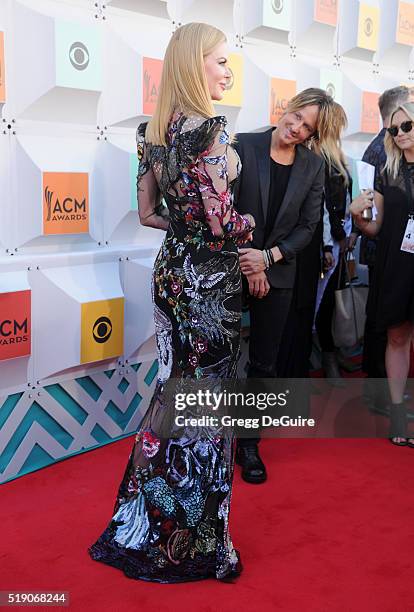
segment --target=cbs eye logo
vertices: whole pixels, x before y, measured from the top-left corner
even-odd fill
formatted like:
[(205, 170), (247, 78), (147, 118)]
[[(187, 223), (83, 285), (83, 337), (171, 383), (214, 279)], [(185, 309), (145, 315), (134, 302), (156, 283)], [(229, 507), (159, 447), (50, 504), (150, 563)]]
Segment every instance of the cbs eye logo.
[(72, 65), (76, 70), (81, 71), (85, 70), (88, 67), (90, 59), (89, 52), (87, 48), (83, 43), (78, 41), (73, 43), (70, 48), (69, 53), (69, 58)]
[(364, 26), (364, 31), (366, 35), (367, 36), (371, 36), (373, 32), (374, 27), (373, 20), (369, 17), (365, 19)]
[(336, 92), (335, 87), (333, 83), (329, 82), (326, 87), (326, 93), (333, 98), (335, 98), (335, 94)]
[(112, 324), (110, 319), (106, 316), (102, 316), (97, 319), (93, 325), (92, 332), (94, 339), (97, 343), (102, 344), (108, 341), (112, 333)]
[(230, 67), (227, 67), (229, 74), (230, 72), (230, 77), (227, 82), (226, 85), (226, 91), (231, 90), (234, 84), (234, 74)]
[(284, 0), (272, 0), (272, 9), (276, 14), (280, 14), (283, 10), (284, 6)]

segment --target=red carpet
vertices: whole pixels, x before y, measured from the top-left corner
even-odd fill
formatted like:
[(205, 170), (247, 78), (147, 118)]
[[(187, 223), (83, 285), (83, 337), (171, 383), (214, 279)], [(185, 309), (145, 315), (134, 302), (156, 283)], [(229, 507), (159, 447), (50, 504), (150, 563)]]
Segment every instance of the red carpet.
[(267, 440), (262, 443), (263, 456), (269, 468), (269, 481), (261, 486), (248, 485), (236, 477), (232, 509), (232, 537), (242, 555), (245, 571), (236, 584), (224, 584), (211, 580), (191, 584), (161, 585), (130, 580), (119, 571), (90, 560), (86, 550), (107, 524), (133, 437), (78, 456), (1, 486), (0, 590), (62, 590), (70, 592), (70, 610), (83, 611), (115, 612), (131, 610), (203, 612), (228, 611), (364, 611), (389, 612), (414, 610), (414, 523), (413, 519), (414, 491), (412, 484), (414, 449), (394, 447), (385, 440)]

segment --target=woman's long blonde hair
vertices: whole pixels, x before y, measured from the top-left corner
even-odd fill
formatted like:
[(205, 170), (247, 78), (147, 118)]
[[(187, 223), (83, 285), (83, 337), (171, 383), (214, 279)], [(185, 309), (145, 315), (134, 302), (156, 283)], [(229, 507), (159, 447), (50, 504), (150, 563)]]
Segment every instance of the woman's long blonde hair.
[[(396, 144), (393, 137), (392, 137), (387, 130), (384, 140), (384, 147), (386, 155), (386, 162), (384, 169), (394, 178), (396, 178), (398, 174), (403, 153), (401, 149)], [(408, 116), (410, 120), (414, 121), (414, 102), (408, 102), (397, 107), (393, 112), (390, 119), (390, 125), (392, 125), (393, 118), (398, 111), (403, 111)]]
[(169, 122), (174, 111), (179, 110), (188, 115), (198, 115), (208, 118), (215, 115), (214, 109), (209, 91), (204, 65), (204, 58), (211, 53), (217, 45), (226, 41), (226, 35), (218, 29), (207, 24), (193, 22), (180, 27), (175, 31), (167, 47), (164, 60), (159, 94), (154, 114), (148, 124), (146, 131), (146, 141), (159, 145), (167, 145), (166, 138)]
[(320, 152), (328, 164), (329, 172), (333, 166), (339, 171), (343, 178), (346, 186), (349, 182), (349, 177), (345, 158), (341, 144), (341, 137), (348, 124), (347, 117), (345, 111), (341, 105), (334, 101), (328, 113), (326, 120), (326, 127), (323, 138), (319, 139)]

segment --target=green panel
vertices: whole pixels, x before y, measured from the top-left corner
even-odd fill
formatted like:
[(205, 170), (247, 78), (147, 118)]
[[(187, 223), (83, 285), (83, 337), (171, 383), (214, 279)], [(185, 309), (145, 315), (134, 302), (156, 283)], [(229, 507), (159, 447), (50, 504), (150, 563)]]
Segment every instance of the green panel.
[(291, 22), (292, 0), (263, 0), (263, 25), (269, 27), (285, 31), (289, 31), (291, 26)]
[(137, 199), (137, 189), (136, 184), (138, 168), (139, 164), (137, 154), (130, 154), (130, 182), (131, 204), (131, 210), (138, 210)]
[(84, 26), (78, 23), (56, 20), (55, 25), (56, 49), (56, 82), (57, 86), (97, 91), (102, 91), (102, 47), (101, 34), (96, 26)]
[(320, 72), (320, 87), (325, 90), (333, 97), (336, 102), (342, 104), (343, 100), (343, 78), (342, 73), (338, 70), (327, 69), (323, 68)]

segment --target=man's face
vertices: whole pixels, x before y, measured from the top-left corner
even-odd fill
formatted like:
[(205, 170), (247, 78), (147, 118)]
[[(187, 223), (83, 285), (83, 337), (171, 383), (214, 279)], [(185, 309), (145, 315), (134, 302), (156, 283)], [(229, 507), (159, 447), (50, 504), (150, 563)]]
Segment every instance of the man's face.
[(309, 105), (295, 111), (284, 114), (279, 120), (277, 130), (281, 142), (286, 145), (294, 145), (302, 143), (305, 141), (315, 133), (318, 118), (319, 108), (317, 105)]

